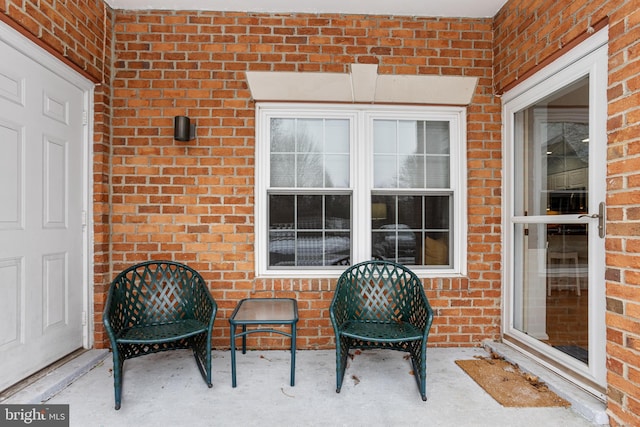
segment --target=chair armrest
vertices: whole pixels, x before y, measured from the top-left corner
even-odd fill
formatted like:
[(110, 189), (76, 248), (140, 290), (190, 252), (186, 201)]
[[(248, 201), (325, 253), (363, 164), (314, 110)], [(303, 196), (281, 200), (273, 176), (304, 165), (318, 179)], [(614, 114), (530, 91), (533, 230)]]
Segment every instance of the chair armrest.
[(421, 284), (413, 288), (417, 290), (413, 296), (413, 303), (409, 305), (410, 311), (407, 315), (408, 320), (414, 325), (424, 332), (424, 337), (427, 337), (433, 321), (433, 311), (422, 289), (421, 288)]
[(330, 306), (330, 318), (336, 332), (338, 331), (340, 326), (344, 324), (348, 320), (349, 304), (347, 292), (347, 287), (342, 285), (343, 278), (341, 277), (338, 281), (334, 297)]
[(194, 301), (196, 302), (193, 308), (194, 319), (208, 325), (210, 330), (211, 328), (217, 312), (217, 304), (211, 295), (204, 281), (197, 277), (197, 283), (195, 287), (195, 291), (193, 297)]
[(111, 285), (105, 305), (105, 310), (103, 314), (103, 322), (106, 331), (112, 343), (115, 343), (116, 337), (124, 328), (129, 319), (125, 319), (125, 315), (122, 311), (122, 304), (115, 302), (114, 294), (116, 291), (115, 286)]

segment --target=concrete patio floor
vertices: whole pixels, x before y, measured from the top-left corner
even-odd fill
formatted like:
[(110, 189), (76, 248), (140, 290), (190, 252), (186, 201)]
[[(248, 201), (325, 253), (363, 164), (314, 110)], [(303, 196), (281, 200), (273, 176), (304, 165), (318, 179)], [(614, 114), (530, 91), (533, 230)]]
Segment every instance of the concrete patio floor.
[(111, 355), (99, 350), (92, 350), (75, 359), (1, 403), (27, 404), (45, 401), (50, 404), (69, 404), (71, 426), (322, 426), (514, 426), (592, 426), (606, 424), (603, 404), (590, 396), (553, 379), (546, 381), (549, 386), (571, 395), (572, 408), (507, 408), (500, 405), (455, 364), (455, 360), (489, 355), (483, 348), (428, 348), (427, 403), (421, 400), (409, 363), (402, 352), (371, 350), (356, 354), (347, 369), (341, 393), (335, 393), (335, 351), (297, 351), (295, 387), (289, 385), (290, 354), (285, 351), (249, 351), (244, 355), (237, 353), (237, 388), (231, 388), (230, 351), (215, 351), (213, 357), (213, 386), (210, 390), (202, 380), (190, 351), (173, 351), (125, 361), (122, 407), (119, 411), (114, 411), (114, 403)]

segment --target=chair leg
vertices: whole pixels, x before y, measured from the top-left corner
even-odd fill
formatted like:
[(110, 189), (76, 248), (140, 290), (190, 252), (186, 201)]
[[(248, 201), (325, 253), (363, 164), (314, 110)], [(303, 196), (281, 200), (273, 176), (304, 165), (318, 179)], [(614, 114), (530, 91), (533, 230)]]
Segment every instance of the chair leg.
[(423, 401), (427, 401), (426, 390), (426, 346), (420, 341), (414, 341), (410, 343), (409, 347), (414, 374), (421, 397)]
[(341, 388), (346, 368), (349, 349), (349, 344), (348, 339), (338, 336), (336, 343), (336, 392), (340, 393)]
[(341, 371), (344, 372), (341, 368), (341, 350), (340, 339), (339, 336), (336, 342), (336, 393), (340, 393), (343, 373), (341, 375)]
[(212, 386), (211, 359), (211, 343), (208, 334), (205, 333), (192, 338), (190, 344), (199, 370), (205, 382), (210, 389)]
[(115, 410), (119, 410), (121, 406), (122, 378), (124, 360), (121, 360), (119, 353), (116, 346), (114, 346), (113, 353), (113, 371), (114, 383), (115, 405)]

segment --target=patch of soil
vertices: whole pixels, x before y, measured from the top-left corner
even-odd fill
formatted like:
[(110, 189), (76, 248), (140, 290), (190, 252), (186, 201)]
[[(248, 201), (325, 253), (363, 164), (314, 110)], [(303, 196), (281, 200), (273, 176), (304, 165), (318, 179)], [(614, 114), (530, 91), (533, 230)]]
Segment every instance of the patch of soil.
[(489, 358), (479, 358), (472, 360), (458, 360), (454, 362), (460, 367), (500, 404), (507, 407), (569, 407), (570, 403), (553, 392), (535, 376), (521, 371), (518, 367), (496, 356)]

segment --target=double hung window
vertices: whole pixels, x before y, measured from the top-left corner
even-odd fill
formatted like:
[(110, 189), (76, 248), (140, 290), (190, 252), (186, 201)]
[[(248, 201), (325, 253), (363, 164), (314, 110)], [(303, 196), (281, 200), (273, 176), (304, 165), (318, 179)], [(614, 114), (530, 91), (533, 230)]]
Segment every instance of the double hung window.
[(293, 104), (259, 104), (257, 110), (256, 219), (256, 255), (258, 271), (260, 275), (325, 274), (333, 269), (338, 274), (348, 265), (369, 259), (386, 259), (407, 265), (423, 273), (461, 273), (464, 233), (465, 109), (456, 107), (393, 107)]

